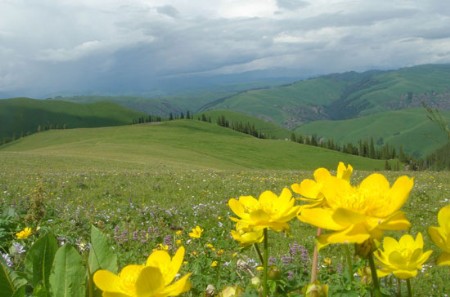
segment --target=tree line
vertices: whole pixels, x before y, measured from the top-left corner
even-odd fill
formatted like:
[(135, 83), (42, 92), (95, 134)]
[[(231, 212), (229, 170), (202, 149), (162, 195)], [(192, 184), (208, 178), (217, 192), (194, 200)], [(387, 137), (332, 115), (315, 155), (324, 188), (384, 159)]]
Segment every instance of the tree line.
[[(290, 139), (291, 141), (302, 144), (315, 146), (354, 155), (386, 161), (384, 166), (386, 170), (400, 170), (400, 162), (406, 170), (424, 170), (428, 169), (443, 170), (450, 170), (450, 143), (423, 159), (416, 158), (406, 153), (401, 146), (397, 148), (383, 142), (382, 138), (375, 140), (372, 138), (360, 140), (355, 144), (350, 142), (344, 144), (340, 144), (331, 139), (325, 139), (315, 135), (301, 135), (293, 132)], [(217, 125), (224, 127), (262, 139), (271, 138), (271, 135), (262, 132), (249, 122), (235, 121), (229, 120), (223, 115), (219, 115), (215, 121)], [(169, 118), (154, 117), (142, 118), (138, 123), (169, 120), (184, 119), (194, 119), (194, 115), (188, 111), (185, 113), (174, 114), (170, 113)], [(203, 113), (197, 116), (197, 120), (205, 122), (212, 123), (211, 117)], [(387, 161), (396, 159), (399, 161), (393, 166)]]

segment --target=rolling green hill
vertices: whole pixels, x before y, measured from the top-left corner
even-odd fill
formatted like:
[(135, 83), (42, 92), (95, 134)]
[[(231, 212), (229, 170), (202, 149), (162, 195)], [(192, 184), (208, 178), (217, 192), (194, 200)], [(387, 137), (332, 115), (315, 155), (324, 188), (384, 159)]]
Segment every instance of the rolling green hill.
[(291, 129), (305, 123), (317, 120), (342, 120), (387, 111), (418, 107), (424, 102), (431, 106), (443, 109), (450, 109), (450, 64), (442, 65), (425, 65), (390, 71), (370, 71), (362, 73), (351, 72), (327, 75), (269, 89), (253, 90), (245, 92), (205, 105), (205, 109), (228, 109), (267, 119)]
[[(360, 140), (367, 140), (372, 137), (376, 145), (382, 145), (386, 143), (399, 149), (401, 145), (406, 153), (415, 157), (424, 157), (445, 144), (447, 140), (447, 136), (437, 125), (428, 119), (425, 109), (405, 109), (378, 113), (358, 118), (338, 121), (317, 121), (305, 124), (295, 129), (295, 132), (304, 135), (315, 135), (321, 138), (332, 139), (342, 144), (351, 143), (356, 144)], [(450, 111), (440, 113), (442, 116), (450, 122)]]
[(340, 160), (349, 163), (362, 170), (384, 169), (384, 161), (373, 160), (282, 140), (262, 140), (215, 125), (193, 120), (177, 120), (160, 123), (98, 128), (58, 130), (51, 130), (26, 137), (0, 147), (0, 160), (5, 163), (12, 162), (37, 168), (43, 164), (57, 168), (89, 167), (102, 168), (142, 168), (163, 167), (229, 169), (304, 169), (311, 170), (320, 166), (335, 168)]
[(8, 138), (15, 138), (34, 133), (39, 130), (72, 128), (79, 127), (90, 127), (113, 126), (131, 124), (135, 119), (146, 115), (141, 113), (124, 108), (109, 102), (98, 102), (90, 104), (81, 104), (55, 100), (38, 100), (26, 98), (16, 98), (0, 100), (0, 140)]

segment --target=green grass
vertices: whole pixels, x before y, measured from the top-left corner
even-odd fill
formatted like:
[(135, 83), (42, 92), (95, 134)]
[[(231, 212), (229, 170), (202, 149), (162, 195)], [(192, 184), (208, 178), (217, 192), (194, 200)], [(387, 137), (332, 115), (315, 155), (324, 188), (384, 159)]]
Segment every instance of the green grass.
[[(186, 248), (186, 263), (182, 273), (193, 272), (193, 291), (184, 296), (201, 296), (208, 284), (214, 284), (219, 291), (227, 285), (239, 284), (248, 286), (252, 275), (236, 266), (237, 260), (246, 261), (257, 258), (252, 250), (240, 250), (237, 243), (230, 238), (229, 231), (233, 228), (227, 203), (228, 199), (242, 195), (252, 195), (256, 197), (266, 189), (279, 193), (284, 188), (305, 178), (312, 178), (313, 170), (246, 169), (237, 167), (216, 169), (191, 166), (156, 164), (151, 162), (138, 166), (127, 159), (132, 156), (119, 150), (116, 160), (102, 160), (97, 156), (85, 156), (86, 150), (80, 150), (82, 138), (87, 140), (86, 144), (93, 145), (85, 136), (78, 140), (74, 135), (83, 136), (87, 129), (78, 129), (71, 131), (50, 131), (36, 136), (46, 136), (44, 144), (36, 140), (29, 143), (34, 145), (31, 149), (20, 148), (19, 143), (12, 145), (6, 150), (0, 150), (0, 210), (5, 213), (12, 206), (16, 212), (17, 231), (25, 226), (23, 218), (28, 212), (37, 188), (43, 188), (45, 215), (39, 223), (27, 223), (34, 228), (40, 226), (41, 230), (28, 241), (21, 243), (27, 245), (45, 231), (54, 232), (61, 241), (66, 241), (81, 249), (81, 244), (88, 243), (90, 224), (95, 225), (110, 238), (111, 245), (119, 256), (119, 267), (132, 263), (141, 263), (152, 250), (166, 238), (181, 239)], [(450, 280), (447, 267), (437, 267), (433, 264), (440, 252), (431, 242), (426, 232), (428, 226), (437, 224), (437, 210), (449, 203), (450, 191), (450, 175), (446, 172), (384, 172), (391, 182), (403, 174), (414, 176), (415, 185), (408, 201), (403, 209), (412, 224), (411, 234), (423, 233), (425, 242), (425, 250), (434, 249), (433, 254), (426, 267), (412, 282), (416, 296), (441, 296), (450, 289)], [(282, 263), (281, 257), (289, 254), (289, 244), (296, 243), (307, 249), (307, 257), (311, 257), (316, 229), (294, 220), (290, 236), (270, 232), (271, 253), (282, 273), (282, 279), (286, 280), (288, 266)], [(341, 270), (345, 265), (341, 245), (323, 249), (320, 254), (320, 264), (326, 256), (331, 258), (333, 264), (327, 268), (320, 266), (319, 278), (330, 285), (330, 292), (336, 295), (336, 290), (341, 289), (345, 297), (355, 293), (355, 286), (350, 286)], [(62, 145), (63, 136), (51, 132), (73, 132), (71, 139), (76, 148), (66, 154), (58, 151), (56, 144)], [(302, 267), (294, 277), (308, 282), (310, 261), (303, 258), (295, 258), (294, 266)], [(136, 126), (137, 130), (151, 128), (176, 129), (193, 123), (180, 121), (166, 126)], [(189, 241), (188, 232), (198, 224), (205, 230), (201, 239)], [(356, 171), (352, 179), (356, 183), (370, 173), (353, 164)], [(209, 242), (218, 250), (224, 249), (224, 254), (220, 258), (204, 246)], [(220, 262), (218, 269), (209, 267), (213, 259)], [(182, 230), (182, 235), (176, 237), (174, 227)], [(362, 261), (355, 261), (355, 269), (363, 265)], [(106, 138), (99, 137), (99, 143), (107, 143)], [(76, 151), (80, 152), (78, 157), (69, 156)], [(87, 130), (94, 131), (110, 130), (102, 128)], [(1, 245), (11, 242), (2, 238)], [(68, 146), (61, 146), (59, 150), (68, 150)], [(335, 169), (337, 164), (332, 164), (328, 169)], [(258, 275), (254, 267), (251, 272)], [(102, 134), (112, 136), (108, 131)], [(105, 158), (111, 154), (106, 151)]]
[(262, 140), (215, 125), (194, 120), (178, 120), (156, 124), (149, 124), (99, 128), (56, 130), (48, 131), (23, 138), (13, 143), (0, 147), (0, 157), (4, 163), (27, 156), (37, 159), (43, 158), (65, 160), (70, 163), (85, 163), (100, 164), (105, 163), (111, 166), (123, 166), (141, 168), (148, 166), (169, 166), (189, 168), (242, 169), (311, 169), (322, 166), (333, 167), (340, 161), (351, 163), (361, 169), (371, 170), (384, 168), (384, 161), (368, 159), (310, 146), (303, 145), (284, 140)]

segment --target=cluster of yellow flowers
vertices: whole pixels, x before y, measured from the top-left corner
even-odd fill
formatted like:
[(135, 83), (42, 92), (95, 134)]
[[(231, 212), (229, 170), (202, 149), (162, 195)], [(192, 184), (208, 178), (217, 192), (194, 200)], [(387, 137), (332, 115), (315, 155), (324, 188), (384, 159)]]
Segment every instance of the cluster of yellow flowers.
[[(314, 179), (306, 179), (299, 183), (291, 184), (292, 192), (301, 195), (297, 199), (306, 203), (296, 206), (290, 190), (285, 188), (279, 197), (269, 191), (262, 193), (258, 200), (251, 196), (242, 196), (238, 199), (232, 198), (227, 204), (238, 218), (231, 218), (236, 224), (236, 229), (231, 231), (231, 236), (243, 246), (262, 242), (264, 238), (263, 230), (285, 231), (289, 229), (288, 222), (296, 216), (300, 221), (330, 231), (317, 237), (318, 248), (331, 244), (344, 244), (353, 243), (357, 245), (362, 255), (374, 255), (380, 267), (377, 272), (379, 278), (393, 273), (397, 277), (403, 279), (414, 277), (430, 255), (431, 251), (423, 252), (423, 238), (420, 232), (415, 239), (410, 235), (403, 235), (398, 241), (391, 237), (386, 237), (382, 240), (385, 231), (410, 229), (411, 224), (400, 209), (407, 200), (414, 184), (413, 178), (401, 176), (391, 185), (384, 175), (377, 173), (370, 174), (359, 185), (353, 186), (350, 181), (353, 170), (352, 166), (340, 162), (335, 177), (326, 168), (320, 168), (314, 171)], [(430, 238), (444, 251), (437, 261), (438, 265), (450, 265), (450, 205), (441, 210), (438, 215), (439, 227), (429, 227)], [(379, 249), (381, 240), (383, 249)]]
[[(292, 191), (285, 187), (279, 196), (270, 191), (263, 192), (258, 199), (250, 196), (229, 199), (228, 205), (236, 216), (231, 218), (236, 224), (230, 235), (243, 246), (260, 243), (267, 239), (267, 230), (281, 232), (289, 230), (289, 222), (296, 217), (301, 221), (329, 231), (316, 237), (318, 248), (331, 244), (344, 243), (353, 243), (366, 250), (363, 254), (374, 256), (380, 268), (375, 273), (380, 277), (392, 274), (401, 279), (408, 279), (417, 275), (418, 271), (430, 256), (431, 251), (423, 252), (423, 238), (420, 232), (415, 238), (407, 233), (397, 240), (391, 237), (382, 238), (385, 230), (407, 230), (411, 225), (401, 208), (407, 200), (414, 183), (413, 179), (406, 176), (399, 177), (391, 186), (385, 176), (376, 172), (368, 176), (356, 187), (349, 182), (354, 169), (350, 165), (346, 166), (341, 162), (334, 177), (325, 167), (315, 170), (313, 179), (306, 179), (291, 186)], [(189, 273), (174, 281), (183, 262), (185, 250), (181, 245), (172, 259), (167, 250), (157, 249), (149, 256), (145, 265), (128, 265), (117, 275), (105, 270), (96, 271), (93, 282), (103, 291), (103, 296), (160, 296), (176, 296), (190, 290)], [(437, 260), (438, 265), (450, 265), (450, 205), (441, 209), (438, 214), (439, 227), (430, 227), (428, 232), (432, 240), (443, 252)], [(321, 291), (324, 296), (328, 294), (328, 287), (312, 282), (306, 290)], [(240, 294), (240, 289), (236, 287), (228, 287), (220, 294), (224, 296), (236, 296)], [(194, 239), (202, 237), (203, 228), (196, 226), (188, 235)], [(16, 234), (17, 238), (27, 238), (32, 232), (26, 229)], [(297, 200), (307, 202), (296, 206)], [(216, 261), (211, 263), (211, 267), (217, 267)], [(301, 195), (295, 199), (292, 192)], [(208, 248), (213, 249), (212, 244), (207, 244)]]

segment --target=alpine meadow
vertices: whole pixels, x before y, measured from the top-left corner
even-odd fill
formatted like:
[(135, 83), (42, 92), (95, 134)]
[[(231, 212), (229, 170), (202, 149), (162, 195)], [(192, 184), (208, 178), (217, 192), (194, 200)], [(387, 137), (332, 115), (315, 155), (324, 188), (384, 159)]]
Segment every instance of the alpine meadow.
[(58, 96), (45, 99), (7, 98), (0, 100), (0, 297), (176, 296), (202, 297), (265, 296), (449, 296), (450, 285), (450, 64), (428, 64), (392, 70), (336, 73), (288, 82), (284, 80), (222, 85), (215, 88), (181, 91), (169, 95), (145, 96), (92, 95)]

